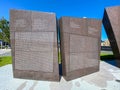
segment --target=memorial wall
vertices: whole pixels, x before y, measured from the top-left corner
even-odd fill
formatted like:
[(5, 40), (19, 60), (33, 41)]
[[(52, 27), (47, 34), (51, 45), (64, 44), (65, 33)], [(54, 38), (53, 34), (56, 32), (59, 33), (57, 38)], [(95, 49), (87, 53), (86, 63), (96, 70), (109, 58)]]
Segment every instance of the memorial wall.
[(62, 64), (63, 76), (64, 76), (66, 80), (70, 80), (81, 77), (82, 76), (95, 72), (99, 70), (100, 51), (101, 39), (101, 20), (92, 19), (86, 18), (78, 18), (66, 17), (62, 17), (60, 20), (60, 28), (61, 42), (61, 46)]
[(13, 69), (14, 77), (19, 78), (24, 78), (40, 80), (46, 80), (59, 81), (59, 73), (58, 60), (58, 56), (57, 37), (57, 32), (56, 17), (54, 13), (38, 12), (29, 11), (19, 10), (11, 10), (10, 13), (10, 25), (11, 43), (12, 48), (13, 64)]

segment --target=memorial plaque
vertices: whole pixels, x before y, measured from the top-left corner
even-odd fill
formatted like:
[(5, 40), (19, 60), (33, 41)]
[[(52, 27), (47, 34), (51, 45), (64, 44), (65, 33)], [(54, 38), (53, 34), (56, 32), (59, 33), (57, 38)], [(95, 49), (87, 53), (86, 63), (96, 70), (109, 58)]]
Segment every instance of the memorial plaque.
[(120, 60), (120, 6), (116, 6), (112, 7), (109, 7), (105, 8), (104, 13), (103, 20), (102, 21), (106, 32), (111, 45), (111, 46), (113, 53), (118, 61), (117, 62), (117, 66), (120, 67), (120, 62), (119, 64)]
[(63, 76), (64, 76), (66, 80), (70, 80), (78, 78), (82, 76), (87, 75), (91, 73), (95, 72), (99, 70), (99, 64), (100, 56), (99, 58), (100, 52), (101, 34), (101, 22), (100, 20), (84, 18), (75, 18), (67, 17), (63, 17), (59, 20), (60, 26), (61, 44), (61, 50), (62, 60), (62, 64)]
[(17, 78), (33, 79), (38, 80), (46, 80), (59, 81), (59, 74), (58, 61), (57, 38), (56, 21), (56, 17), (54, 13), (38, 12), (29, 11), (19, 10), (11, 10), (10, 13), (10, 25), (11, 43), (12, 50), (13, 64), (13, 69), (14, 77)]

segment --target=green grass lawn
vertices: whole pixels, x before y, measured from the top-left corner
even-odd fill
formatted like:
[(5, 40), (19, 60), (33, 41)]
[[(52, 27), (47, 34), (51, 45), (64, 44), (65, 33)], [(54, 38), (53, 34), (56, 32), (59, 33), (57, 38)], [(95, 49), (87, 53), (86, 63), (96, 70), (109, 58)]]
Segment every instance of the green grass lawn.
[(12, 57), (10, 56), (2, 56), (4, 57), (0, 57), (0, 67), (5, 65), (13, 63), (12, 62)]
[(111, 53), (101, 52), (100, 55), (101, 56), (113, 55), (112, 53)]
[(58, 54), (58, 63), (61, 64), (61, 55), (59, 51)]
[(102, 60), (106, 60), (115, 59), (114, 55), (110, 53), (109, 53), (104, 52), (100, 53), (100, 59)]

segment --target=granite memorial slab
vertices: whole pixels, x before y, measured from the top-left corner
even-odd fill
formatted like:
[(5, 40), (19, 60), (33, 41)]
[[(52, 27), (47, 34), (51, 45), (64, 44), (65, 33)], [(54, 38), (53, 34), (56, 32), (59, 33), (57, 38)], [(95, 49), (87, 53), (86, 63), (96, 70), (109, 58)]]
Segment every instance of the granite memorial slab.
[(60, 28), (61, 46), (62, 64), (63, 75), (66, 80), (70, 80), (78, 78), (82, 76), (90, 74), (99, 70), (100, 51), (101, 35), (101, 20), (85, 18), (77, 18), (67, 17), (63, 17), (59, 20)]
[(56, 16), (54, 13), (40, 12), (29, 11), (23, 10), (11, 10), (10, 13), (10, 29), (12, 53), (13, 63), (13, 67), (14, 77), (17, 78), (21, 78), (39, 80), (46, 80), (55, 81), (59, 81), (59, 76), (58, 57), (57, 38), (57, 33)]
[(110, 42), (110, 43), (113, 53), (114, 54), (116, 59), (117, 59), (117, 64), (119, 68), (120, 66), (120, 24), (119, 26), (120, 22), (120, 6), (115, 6), (113, 7), (109, 7), (105, 8), (102, 22), (103, 22), (104, 27), (107, 34), (108, 38)]

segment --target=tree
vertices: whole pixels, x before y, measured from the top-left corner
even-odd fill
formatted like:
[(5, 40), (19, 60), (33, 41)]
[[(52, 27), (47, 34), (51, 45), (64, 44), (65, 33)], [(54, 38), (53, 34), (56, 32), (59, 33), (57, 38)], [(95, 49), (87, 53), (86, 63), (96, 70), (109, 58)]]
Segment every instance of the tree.
[(1, 18), (0, 21), (0, 40), (1, 40), (10, 44), (10, 34), (9, 25), (9, 21), (5, 20), (7, 19)]

